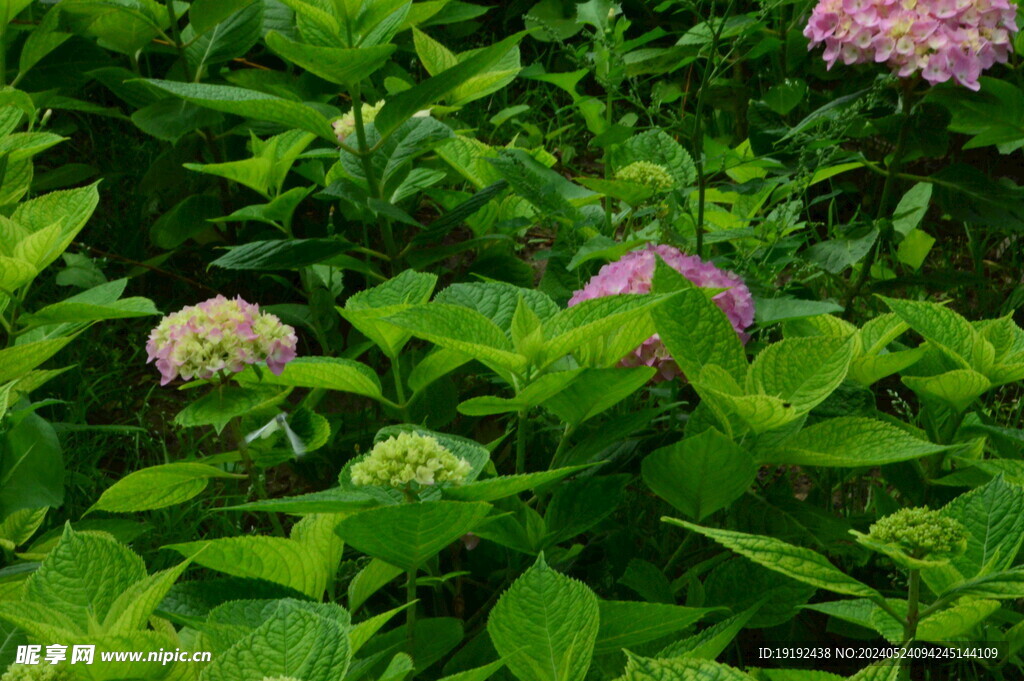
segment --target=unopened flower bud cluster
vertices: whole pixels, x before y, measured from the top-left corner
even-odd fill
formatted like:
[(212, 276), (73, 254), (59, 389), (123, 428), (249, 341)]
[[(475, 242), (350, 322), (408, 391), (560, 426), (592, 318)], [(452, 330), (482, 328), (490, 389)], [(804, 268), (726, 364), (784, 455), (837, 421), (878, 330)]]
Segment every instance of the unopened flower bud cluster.
[(401, 488), (412, 482), (422, 485), (432, 485), (443, 482), (461, 484), (472, 469), (469, 463), (453, 454), (433, 437), (404, 432), (377, 443), (365, 458), (352, 466), (351, 479), (355, 485), (371, 485)]

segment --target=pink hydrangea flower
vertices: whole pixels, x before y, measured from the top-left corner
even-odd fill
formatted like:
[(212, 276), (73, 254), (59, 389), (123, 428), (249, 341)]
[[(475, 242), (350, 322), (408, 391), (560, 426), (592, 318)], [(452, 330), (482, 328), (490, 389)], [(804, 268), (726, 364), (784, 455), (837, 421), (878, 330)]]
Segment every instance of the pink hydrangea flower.
[(295, 358), (297, 341), (293, 327), (284, 324), (274, 315), (260, 311), (258, 305), (248, 303), (240, 297), (231, 300), (220, 295), (194, 306), (188, 306), (163, 318), (157, 327), (152, 330), (146, 346), (148, 356), (147, 363), (154, 361), (161, 374), (161, 385), (166, 385), (178, 376), (186, 380), (196, 378), (209, 379), (222, 371), (239, 372), (247, 365), (265, 362), (270, 371), (278, 375), (283, 371), (285, 364)]
[(1016, 23), (1017, 6), (1008, 0), (819, 0), (803, 33), (810, 41), (809, 49), (825, 44), (823, 56), (830, 68), (840, 59), (846, 64), (884, 62), (901, 78), (918, 73), (932, 85), (950, 80), (976, 91), (981, 88), (978, 79), (983, 71), (998, 62), (1005, 64), (1012, 50), (1011, 36), (1018, 30)]
[[(617, 261), (604, 265), (599, 271), (582, 289), (575, 292), (567, 305), (572, 306), (582, 301), (613, 295), (650, 292), (658, 255), (667, 264), (698, 286), (706, 288), (727, 288), (711, 299), (725, 313), (743, 343), (750, 339), (744, 331), (754, 321), (754, 307), (750, 292), (739, 276), (702, 260), (697, 256), (687, 255), (672, 246), (648, 244), (645, 248), (628, 253)], [(656, 333), (642, 343), (636, 350), (621, 361), (620, 367), (650, 366), (657, 368), (656, 381), (668, 380), (683, 375)]]

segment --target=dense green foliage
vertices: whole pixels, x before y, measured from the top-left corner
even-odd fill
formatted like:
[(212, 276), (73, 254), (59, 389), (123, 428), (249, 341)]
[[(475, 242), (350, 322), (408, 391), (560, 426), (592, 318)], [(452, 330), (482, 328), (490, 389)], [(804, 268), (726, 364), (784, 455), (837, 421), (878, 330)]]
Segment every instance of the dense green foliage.
[[(981, 90), (894, 76), (871, 64), (826, 66), (803, 34), (812, 2), (513, 2), (487, 6), (455, 0), (0, 0), (0, 669), (31, 645), (96, 645), (94, 664), (12, 665), (3, 681), (404, 681), (871, 681), (1020, 678), (1024, 670), (1024, 410), (1024, 187), (1023, 39), (981, 78)], [(999, 649), (994, 659), (761, 658), (763, 647), (867, 646), (895, 650)], [(210, 651), (210, 661), (107, 661), (100, 651)], [(165, 316), (221, 294), (259, 304), (263, 317), (236, 302)]]

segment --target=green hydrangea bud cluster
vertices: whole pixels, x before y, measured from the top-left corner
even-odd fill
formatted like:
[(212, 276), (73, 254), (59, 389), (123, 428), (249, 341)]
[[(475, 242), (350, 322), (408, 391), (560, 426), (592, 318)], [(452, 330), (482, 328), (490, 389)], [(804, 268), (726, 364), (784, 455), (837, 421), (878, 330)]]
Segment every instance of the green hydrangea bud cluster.
[(48, 664), (37, 664), (33, 665), (19, 664), (12, 664), (2, 676), (0, 676), (0, 681), (69, 681), (70, 678), (63, 669), (57, 666)]
[(637, 161), (618, 170), (615, 175), (616, 179), (633, 182), (658, 190), (668, 190), (675, 186), (675, 181), (668, 169), (655, 163), (647, 161)]
[(395, 437), (391, 437), (376, 444), (365, 458), (351, 467), (351, 481), (357, 485), (374, 485), (401, 488), (414, 481), (421, 485), (431, 485), (441, 482), (459, 484), (464, 481), (471, 468), (468, 462), (454, 455), (433, 437), (404, 432)]
[(965, 548), (967, 535), (966, 528), (955, 519), (944, 516), (938, 511), (923, 507), (902, 509), (879, 520), (870, 527), (869, 539), (883, 544), (896, 545), (908, 555), (915, 558), (946, 557), (962, 553)]

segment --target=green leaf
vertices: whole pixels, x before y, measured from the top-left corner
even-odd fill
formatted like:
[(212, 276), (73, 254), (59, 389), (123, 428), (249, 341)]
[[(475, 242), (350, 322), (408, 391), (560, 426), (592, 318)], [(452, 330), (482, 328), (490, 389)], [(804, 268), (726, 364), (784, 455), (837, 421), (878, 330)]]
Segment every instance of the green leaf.
[(757, 434), (780, 428), (800, 418), (800, 414), (794, 409), (792, 404), (778, 397), (762, 395), (744, 395), (730, 374), (716, 364), (706, 364), (697, 377), (690, 376), (690, 381), (704, 400), (715, 412), (723, 426), (728, 427), (734, 416), (747, 425)]
[(332, 83), (346, 85), (362, 81), (387, 63), (389, 57), (398, 47), (392, 44), (347, 48), (318, 46), (293, 41), (275, 31), (271, 31), (265, 37), (268, 47), (286, 60), (299, 66), (307, 71)]
[(244, 478), (245, 476), (228, 473), (218, 468), (201, 463), (180, 462), (149, 467), (134, 472), (120, 479), (105, 491), (90, 509), (126, 513), (163, 508), (185, 502), (201, 493), (207, 486), (211, 478)]
[(983, 77), (979, 80), (982, 86), (980, 92), (964, 92), (957, 88), (939, 88), (928, 92), (928, 100), (938, 102), (948, 109), (953, 116), (949, 127), (950, 131), (974, 135), (962, 148), (970, 149), (998, 144), (1000, 153), (1008, 154), (1024, 146), (1024, 92), (1009, 82), (991, 77)]
[(923, 641), (943, 642), (954, 640), (967, 634), (1001, 607), (999, 602), (995, 600), (969, 600), (965, 599), (949, 608), (935, 613), (921, 620), (918, 626), (916, 638)]
[(349, 545), (366, 554), (407, 570), (416, 569), (445, 547), (473, 529), (489, 512), (491, 507), (484, 503), (469, 503), (450, 501), (433, 501), (371, 509), (349, 516), (340, 523), (336, 531)]
[(634, 162), (643, 161), (651, 162), (664, 167), (671, 173), (679, 188), (688, 187), (696, 181), (696, 167), (690, 154), (671, 136), (661, 129), (653, 129), (634, 135), (613, 151), (613, 160), (615, 167), (619, 169)]
[(339, 308), (338, 312), (358, 330), (373, 341), (390, 358), (396, 358), (412, 334), (382, 320), (415, 305), (425, 304), (429, 300), (437, 281), (436, 275), (406, 270), (399, 275), (377, 286), (350, 296), (346, 301), (344, 309)]
[(886, 298), (880, 296), (887, 306), (916, 331), (931, 343), (946, 351), (952, 358), (960, 361), (963, 369), (972, 369), (984, 374), (994, 358), (994, 348), (982, 338), (970, 323), (960, 315), (944, 306), (934, 303)]
[(254, 3), (256, 0), (194, 0), (189, 7), (188, 15), (189, 21), (196, 35), (202, 35), (215, 27), (234, 13)]
[(290, 269), (299, 269), (328, 260), (351, 249), (351, 243), (334, 239), (313, 238), (309, 239), (286, 239), (263, 241), (257, 241), (234, 247), (210, 264), (232, 270), (255, 270), (266, 271)]
[(44, 507), (37, 508), (23, 508), (8, 514), (0, 523), (0, 547), (12, 552), (31, 538), (41, 525), (50, 507)]
[(687, 657), (714, 660), (729, 646), (744, 627), (765, 603), (767, 597), (753, 606), (734, 616), (728, 618), (709, 627), (694, 635), (670, 645), (656, 656), (660, 658), (671, 657)]
[(276, 512), (303, 515), (311, 513), (339, 513), (357, 510), (378, 505), (379, 501), (368, 495), (353, 491), (336, 488), (332, 488), (324, 491), (295, 496), (263, 500), (225, 507), (220, 510), (242, 510)]
[(534, 681), (583, 681), (589, 668), (598, 632), (599, 607), (597, 596), (584, 584), (564, 576), (548, 567), (541, 556), (500, 598), (489, 615), (487, 629), (496, 650), (509, 669), (519, 678)]
[(486, 681), (505, 665), (501, 659), (490, 664), (447, 676), (443, 677), (440, 681)]
[(654, 311), (652, 315), (660, 338), (684, 373), (692, 379), (699, 376), (704, 366), (714, 364), (721, 367), (736, 380), (741, 380), (748, 370), (742, 343), (725, 314), (695, 285), (658, 258), (653, 282), (654, 290), (660, 293), (679, 291), (683, 292), (671, 304), (662, 306)]
[(455, 487), (450, 487), (443, 490), (444, 497), (460, 501), (475, 501), (486, 502), (493, 501), (518, 494), (525, 491), (557, 481), (589, 467), (589, 464), (560, 468), (541, 472), (504, 476), (476, 481)]
[(881, 594), (871, 587), (847, 575), (834, 566), (823, 556), (809, 549), (795, 546), (771, 537), (703, 527), (681, 520), (665, 517), (663, 521), (680, 526), (708, 537), (754, 562), (799, 581), (834, 592), (877, 600), (882, 598)]
[(584, 369), (563, 391), (543, 402), (543, 406), (564, 421), (573, 428), (609, 409), (644, 386), (656, 374), (652, 367), (636, 367), (632, 368)]
[(726, 506), (739, 497), (750, 487), (757, 475), (757, 468), (751, 455), (712, 427), (699, 434), (655, 451), (642, 461), (642, 475), (645, 483), (657, 494), (689, 517), (700, 520)]
[(626, 294), (586, 300), (557, 314), (544, 324), (544, 333), (548, 338), (544, 345), (545, 361), (549, 364), (569, 354), (577, 354), (581, 362), (596, 368), (613, 366), (648, 337), (653, 329), (649, 314), (670, 301), (679, 294), (662, 295), (646, 294)]
[(557, 372), (542, 375), (527, 385), (513, 398), (503, 398), (488, 396), (472, 398), (458, 405), (458, 411), (463, 414), (474, 416), (483, 416), (522, 411), (535, 407), (559, 394), (575, 381), (583, 370), (576, 370)]
[(229, 15), (212, 28), (199, 35), (191, 24), (181, 33), (181, 40), (188, 44), (185, 48), (185, 57), (193, 71), (200, 73), (212, 65), (221, 63), (244, 56), (258, 41), (264, 31), (264, 4), (260, 2), (252, 2)]
[(218, 655), (203, 672), (204, 681), (237, 681), (241, 678), (254, 679), (282, 677), (300, 678), (306, 681), (335, 681), (344, 677), (349, 665), (351, 653), (346, 620), (333, 614), (332, 608), (344, 613), (339, 606), (309, 603), (288, 599), (277, 601), (276, 607), (259, 627), (237, 642), (228, 650)]
[(962, 412), (966, 409), (980, 396), (994, 386), (986, 376), (971, 369), (960, 369), (932, 376), (903, 376), (902, 382), (923, 398), (937, 400), (951, 406), (958, 412)]
[(74, 337), (63, 337), (18, 345), (0, 350), (0, 384), (19, 378), (40, 365), (56, 353), (71, 341)]
[(523, 372), (526, 367), (526, 358), (513, 351), (511, 343), (503, 331), (492, 321), (476, 311), (456, 305), (435, 302), (410, 308), (386, 318), (387, 322), (408, 330), (415, 336), (422, 338), (442, 347), (469, 355), (490, 366), (514, 372)]
[(340, 358), (324, 357), (300, 357), (288, 363), (280, 375), (261, 370), (258, 376), (252, 367), (235, 376), (238, 381), (258, 381), (263, 384), (307, 388), (319, 388), (353, 393), (379, 400), (383, 396), (379, 379), (373, 370), (361, 363)]
[(389, 98), (374, 120), (374, 126), (381, 137), (386, 137), (417, 112), (438, 101), (450, 92), (474, 76), (487, 71), (500, 61), (524, 36), (526, 32), (520, 32), (509, 36), (497, 43), (478, 52), (473, 59), (462, 62), (412, 87)]
[(347, 591), (349, 608), (353, 613), (372, 595), (403, 573), (402, 569), (379, 559), (374, 558), (356, 574), (349, 583)]
[(718, 608), (695, 608), (666, 604), (624, 601), (599, 601), (600, 624), (594, 650), (595, 655), (609, 654), (624, 649), (628, 649), (682, 630), (698, 621), (711, 612), (715, 612)]
[(154, 245), (160, 248), (171, 250), (179, 246), (190, 238), (210, 228), (209, 220), (221, 214), (223, 205), (216, 197), (205, 194), (194, 194), (187, 197), (157, 219), (150, 228), (150, 237)]
[(287, 127), (308, 131), (329, 142), (336, 143), (336, 139), (328, 119), (317, 110), (305, 104), (255, 91), (231, 86), (196, 83), (185, 83), (152, 79), (142, 79), (149, 85), (185, 100), (211, 109), (252, 119), (269, 121)]
[(833, 467), (854, 467), (875, 466), (924, 457), (947, 449), (948, 447), (914, 437), (903, 430), (884, 422), (864, 417), (839, 417), (826, 420), (804, 429), (776, 445), (759, 450), (755, 454), (760, 464), (788, 464)]
[(175, 582), (189, 565), (189, 561), (184, 561), (174, 567), (156, 573), (133, 584), (121, 594), (112, 605), (101, 627), (106, 633), (114, 635), (129, 635), (134, 632), (146, 629), (151, 615), (161, 603)]
[(34, 327), (59, 324), (71, 324), (113, 319), (123, 319), (160, 314), (150, 299), (139, 297), (132, 297), (104, 304), (93, 304), (81, 302), (64, 301), (47, 306), (36, 312), (18, 318), (27, 327)]
[(919, 226), (930, 204), (932, 189), (931, 183), (919, 182), (909, 189), (901, 199), (896, 208), (893, 217), (893, 228), (905, 237)]
[(270, 405), (284, 397), (284, 393), (276, 389), (263, 387), (253, 388), (230, 385), (218, 386), (205, 395), (192, 402), (177, 414), (174, 419), (175, 424), (184, 427), (191, 427), (212, 425), (219, 434), (231, 419), (243, 416), (259, 408)]
[(314, 552), (300, 542), (282, 537), (260, 536), (239, 536), (167, 545), (162, 548), (174, 550), (202, 566), (238, 577), (264, 580), (291, 588), (317, 600), (322, 596), (327, 585), (328, 574), (314, 558)]
[(952, 563), (963, 576), (972, 577), (980, 574), (982, 570), (1001, 570), (1009, 568), (1013, 564), (1024, 539), (1024, 487), (1004, 481), (1003, 476), (998, 476), (988, 483), (954, 499), (942, 509), (942, 514), (962, 523), (968, 530), (967, 546), (963, 554), (952, 558)]
[(24, 594), (26, 599), (67, 617), (84, 630), (88, 629), (89, 622), (106, 618), (121, 594), (132, 585), (148, 577), (143, 560), (126, 547), (107, 535), (72, 531), (67, 525), (58, 545), (48, 554), (34, 573), (26, 580)]
[(942, 594), (942, 596), (972, 596), (987, 599), (1015, 599), (1024, 598), (1024, 568), (1017, 568), (985, 574), (965, 581), (955, 585)]
[(752, 394), (759, 394), (780, 398), (791, 405), (797, 414), (806, 413), (822, 402), (838, 387), (845, 377), (857, 346), (857, 338), (809, 337), (805, 338), (789, 338), (770, 345), (757, 356), (751, 365), (746, 380), (746, 392)]

